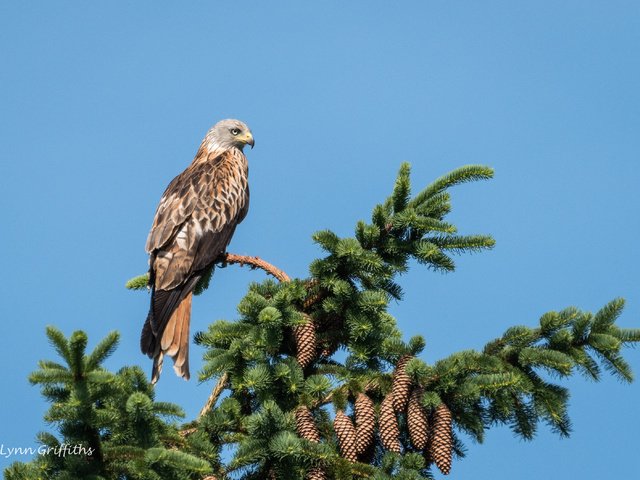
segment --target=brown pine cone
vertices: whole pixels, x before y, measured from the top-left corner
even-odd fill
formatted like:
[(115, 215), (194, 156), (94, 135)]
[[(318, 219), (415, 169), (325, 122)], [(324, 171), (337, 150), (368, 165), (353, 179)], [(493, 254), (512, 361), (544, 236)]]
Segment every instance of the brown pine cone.
[(450, 411), (444, 403), (441, 403), (435, 410), (433, 414), (429, 448), (429, 456), (443, 474), (448, 475), (451, 469), (452, 459), (453, 434), (452, 427), (452, 416)]
[(303, 314), (307, 321), (305, 324), (294, 327), (293, 330), (296, 347), (296, 358), (301, 367), (304, 368), (310, 364), (316, 357), (316, 350), (317, 346), (316, 337), (316, 329), (315, 324), (310, 316)]
[(409, 399), (411, 383), (411, 379), (405, 370), (406, 365), (413, 357), (409, 355), (403, 355), (399, 360), (393, 375), (392, 391), (393, 397), (393, 407), (397, 413), (404, 413)]
[(308, 311), (311, 307), (320, 302), (327, 296), (327, 292), (319, 287), (319, 281), (316, 279), (309, 279), (306, 283), (307, 296), (303, 302), (303, 310)]
[(379, 426), (381, 443), (385, 449), (393, 452), (400, 453), (401, 451), (401, 445), (399, 439), (399, 429), (396, 414), (394, 410), (392, 393), (388, 393), (384, 398), (380, 405)]
[(356, 431), (352, 421), (341, 409), (337, 411), (334, 421), (334, 427), (338, 440), (342, 456), (349, 461), (353, 463), (357, 462), (356, 437)]
[(295, 410), (296, 428), (299, 436), (312, 442), (319, 443), (320, 441), (320, 435), (311, 412), (306, 406), (300, 406)]
[(320, 344), (321, 350), (320, 355), (327, 358), (332, 356), (336, 351), (340, 345), (340, 335), (344, 328), (344, 320), (342, 317), (335, 314), (323, 316), (321, 322), (317, 325), (317, 330), (321, 338)]
[(321, 356), (328, 358), (330, 357), (336, 352), (337, 348), (330, 348), (326, 347), (328, 348), (323, 348), (320, 353)]
[(307, 472), (306, 476), (306, 480), (327, 480), (327, 477), (323, 469), (319, 467), (314, 467)]
[(428, 418), (427, 413), (421, 403), (422, 389), (414, 389), (410, 396), (407, 409), (407, 421), (409, 433), (412, 445), (418, 450), (423, 450), (427, 447), (428, 433)]
[(355, 416), (355, 425), (357, 437), (356, 448), (358, 454), (360, 455), (366, 452), (372, 444), (374, 437), (376, 421), (375, 411), (373, 402), (365, 393), (360, 393), (356, 399), (354, 404)]

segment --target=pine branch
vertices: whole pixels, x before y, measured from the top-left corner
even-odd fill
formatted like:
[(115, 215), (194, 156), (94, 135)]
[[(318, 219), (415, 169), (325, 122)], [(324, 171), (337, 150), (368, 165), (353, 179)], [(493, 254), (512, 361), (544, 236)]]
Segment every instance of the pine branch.
[(258, 268), (263, 270), (270, 275), (282, 282), (286, 282), (290, 281), (290, 277), (283, 271), (271, 264), (257, 257), (246, 256), (228, 253), (226, 253), (222, 259), (223, 264), (237, 264), (241, 266), (248, 265), (252, 269)]
[[(248, 265), (252, 268), (258, 268), (262, 269), (277, 279), (282, 282), (289, 282), (290, 278), (286, 273), (269, 263), (257, 257), (252, 257), (226, 253), (222, 263), (229, 264), (238, 264), (241, 266)], [(198, 415), (198, 419), (202, 418), (213, 406), (227, 385), (228, 379), (228, 373), (223, 373), (214, 387), (207, 401)]]
[(215, 404), (217, 400), (226, 387), (228, 379), (228, 373), (223, 373), (214, 387), (207, 401), (201, 410), (198, 416), (198, 419), (202, 418)]
[(407, 205), (411, 207), (416, 207), (422, 204), (429, 199), (452, 186), (467, 182), (479, 180), (489, 179), (493, 177), (494, 171), (490, 167), (479, 165), (467, 165), (459, 168), (437, 179), (414, 197)]
[[(260, 268), (270, 275), (282, 282), (286, 282), (290, 281), (290, 277), (283, 271), (268, 262), (257, 257), (247, 256), (230, 253), (225, 253), (214, 263), (222, 263), (223, 266), (235, 264), (242, 266), (247, 265), (252, 269)], [(132, 290), (142, 290), (148, 288), (149, 280), (149, 273), (134, 277), (126, 282), (125, 288)], [(208, 281), (206, 286), (200, 288), (200, 290), (206, 289)], [(210, 271), (209, 276), (210, 279)]]
[(145, 274), (134, 277), (128, 280), (125, 284), (125, 288), (132, 290), (140, 290), (147, 289), (149, 285), (149, 274), (145, 272)]

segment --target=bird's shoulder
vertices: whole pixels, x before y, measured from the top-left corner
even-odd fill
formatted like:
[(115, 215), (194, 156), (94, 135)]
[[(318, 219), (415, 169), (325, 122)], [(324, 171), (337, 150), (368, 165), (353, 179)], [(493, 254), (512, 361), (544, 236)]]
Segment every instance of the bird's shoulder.
[(222, 163), (226, 160), (229, 155), (229, 151), (217, 152), (209, 152), (201, 148), (190, 165), (171, 181), (163, 193), (163, 197), (179, 192), (185, 193), (183, 189), (199, 179), (207, 177)]
[[(157, 208), (153, 224), (147, 241), (146, 250), (150, 252), (166, 244), (177, 232), (181, 225), (198, 210), (201, 223), (213, 224), (218, 228), (225, 223), (223, 219), (229, 216), (235, 216), (235, 212), (225, 212), (229, 207), (224, 200), (227, 196), (222, 194), (224, 179), (238, 169), (233, 167), (243, 160), (234, 149), (220, 152), (206, 150), (201, 147), (193, 161), (186, 169), (172, 180), (163, 194)], [(211, 198), (216, 198), (220, 201), (210, 205)]]

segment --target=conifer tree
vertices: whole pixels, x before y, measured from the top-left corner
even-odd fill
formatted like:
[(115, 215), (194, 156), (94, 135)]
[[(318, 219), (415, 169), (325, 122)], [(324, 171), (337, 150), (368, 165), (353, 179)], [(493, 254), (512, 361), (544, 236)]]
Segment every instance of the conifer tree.
[[(446, 474), (455, 466), (451, 458), (464, 456), (463, 435), (481, 442), (488, 427), (507, 424), (518, 438), (533, 439), (541, 420), (561, 436), (569, 436), (568, 390), (555, 381), (577, 373), (599, 381), (603, 368), (626, 382), (633, 379), (621, 349), (640, 340), (640, 330), (619, 328), (615, 323), (625, 302), (616, 298), (594, 314), (572, 308), (543, 314), (536, 326), (514, 326), (479, 351), (465, 350), (428, 365), (419, 357), (426, 344), (420, 335), (405, 341), (387, 307), (390, 301), (403, 298), (399, 278), (414, 261), (435, 271), (454, 271), (453, 254), (482, 251), (495, 245), (488, 235), (458, 235), (456, 227), (445, 219), (451, 208), (449, 188), (462, 183), (491, 178), (494, 172), (485, 166), (464, 166), (442, 177), (412, 196), (409, 166), (403, 163), (391, 195), (373, 210), (370, 222), (358, 221), (353, 237), (342, 238), (327, 229), (312, 236), (325, 253), (310, 264), (308, 278), (291, 278), (260, 259), (227, 255), (221, 263), (246, 263), (266, 270), (278, 279), (252, 284), (238, 306), (238, 319), (217, 321), (194, 337), (204, 351), (204, 364), (198, 380), (213, 383), (213, 391), (198, 419), (178, 429), (160, 415), (181, 413), (173, 406), (155, 404), (151, 387), (136, 367), (111, 374), (98, 367), (100, 361), (80, 363), (87, 372), (82, 384), (74, 377), (58, 377), (57, 366), (45, 362), (30, 380), (43, 384), (43, 394), (62, 409), (59, 424), (64, 439), (96, 446), (95, 458), (85, 458), (80, 476), (46, 478), (155, 478), (161, 468), (170, 473), (157, 478), (275, 479), (335, 479), (372, 478), (377, 480), (433, 478), (436, 468)], [(4, 473), (8, 479), (33, 478), (21, 472), (47, 461), (39, 459), (29, 464), (16, 464)], [(155, 422), (154, 433), (145, 435), (135, 428), (143, 410), (147, 422)], [(64, 359), (78, 333), (67, 342), (59, 334), (54, 344)], [(146, 285), (146, 278), (140, 277), (128, 283), (131, 289)], [(194, 293), (205, 292), (209, 278), (203, 278)], [(62, 393), (85, 388), (90, 394)], [(56, 472), (66, 472), (67, 465), (58, 465)], [(74, 368), (75, 356), (63, 368)]]
[(6, 480), (55, 480), (146, 479), (180, 479), (199, 478), (212, 469), (207, 461), (175, 448), (184, 442), (179, 433), (175, 420), (184, 416), (181, 408), (173, 404), (155, 401), (153, 388), (139, 367), (125, 367), (114, 374), (104, 369), (101, 364), (116, 348), (119, 336), (115, 331), (100, 342), (90, 354), (86, 353), (87, 337), (84, 332), (76, 331), (68, 339), (55, 327), (47, 327), (47, 336), (63, 362), (41, 361), (38, 369), (28, 378), (32, 384), (41, 386), (42, 395), (52, 404), (44, 419), (57, 427), (60, 437), (47, 433), (39, 433), (40, 452), (47, 452), (29, 464), (15, 463), (4, 471)]
[[(452, 456), (464, 456), (460, 432), (480, 442), (486, 429), (495, 424), (509, 425), (520, 438), (532, 439), (541, 420), (564, 437), (571, 431), (567, 412), (568, 390), (548, 380), (547, 372), (562, 379), (577, 371), (597, 381), (601, 366), (628, 382), (632, 373), (620, 353), (622, 347), (640, 340), (640, 331), (614, 326), (625, 302), (617, 298), (594, 315), (574, 308), (543, 314), (537, 327), (514, 327), (479, 351), (462, 351), (428, 366), (418, 356), (426, 344), (421, 336), (405, 342), (387, 308), (389, 301), (403, 298), (398, 277), (407, 271), (412, 260), (436, 271), (451, 272), (455, 267), (451, 254), (480, 251), (494, 247), (494, 240), (488, 235), (458, 235), (456, 227), (444, 219), (451, 209), (449, 188), (462, 183), (493, 177), (492, 169), (482, 166), (464, 166), (440, 178), (412, 197), (409, 166), (403, 163), (390, 198), (375, 207), (370, 222), (357, 222), (354, 237), (342, 238), (327, 229), (312, 236), (326, 254), (310, 264), (310, 278), (254, 283), (238, 306), (239, 320), (217, 322), (196, 336), (196, 342), (206, 349), (200, 380), (223, 379), (229, 395), (224, 402), (237, 402), (239, 417), (225, 417), (215, 405), (203, 418), (215, 416), (217, 424), (260, 425), (266, 430), (246, 429), (231, 430), (236, 453), (219, 474), (242, 478), (265, 478), (267, 472), (281, 479), (300, 478), (319, 467), (331, 478), (432, 478), (434, 461), (443, 473), (450, 473)], [(364, 393), (372, 400), (379, 418), (369, 420), (379, 428), (370, 456), (360, 455), (357, 463), (346, 440), (352, 438), (352, 424), (362, 425), (365, 419), (355, 411), (359, 396)], [(284, 421), (303, 405), (313, 416), (322, 441), (311, 442), (296, 432), (294, 421)], [(407, 404), (412, 391), (417, 391), (411, 415), (408, 420)], [(311, 325), (307, 350), (302, 347), (302, 332)], [(274, 409), (281, 420), (262, 425)], [(304, 361), (293, 361), (304, 350)], [(308, 354), (312, 345), (316, 355)], [(415, 428), (412, 435), (408, 422)]]

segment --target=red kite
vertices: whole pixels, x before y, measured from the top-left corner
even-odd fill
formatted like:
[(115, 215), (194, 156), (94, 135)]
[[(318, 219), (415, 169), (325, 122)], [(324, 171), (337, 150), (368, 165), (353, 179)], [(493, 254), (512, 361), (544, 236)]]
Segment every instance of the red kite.
[(249, 204), (248, 165), (243, 149), (245, 145), (255, 146), (251, 131), (244, 123), (237, 120), (222, 120), (208, 131), (191, 165), (170, 183), (160, 200), (146, 245), (150, 258), (151, 307), (141, 334), (141, 351), (153, 359), (152, 383), (158, 382), (165, 354), (173, 358), (175, 374), (188, 380), (190, 376), (188, 357), (192, 292), (198, 281), (225, 251), (237, 226), (246, 216)]

